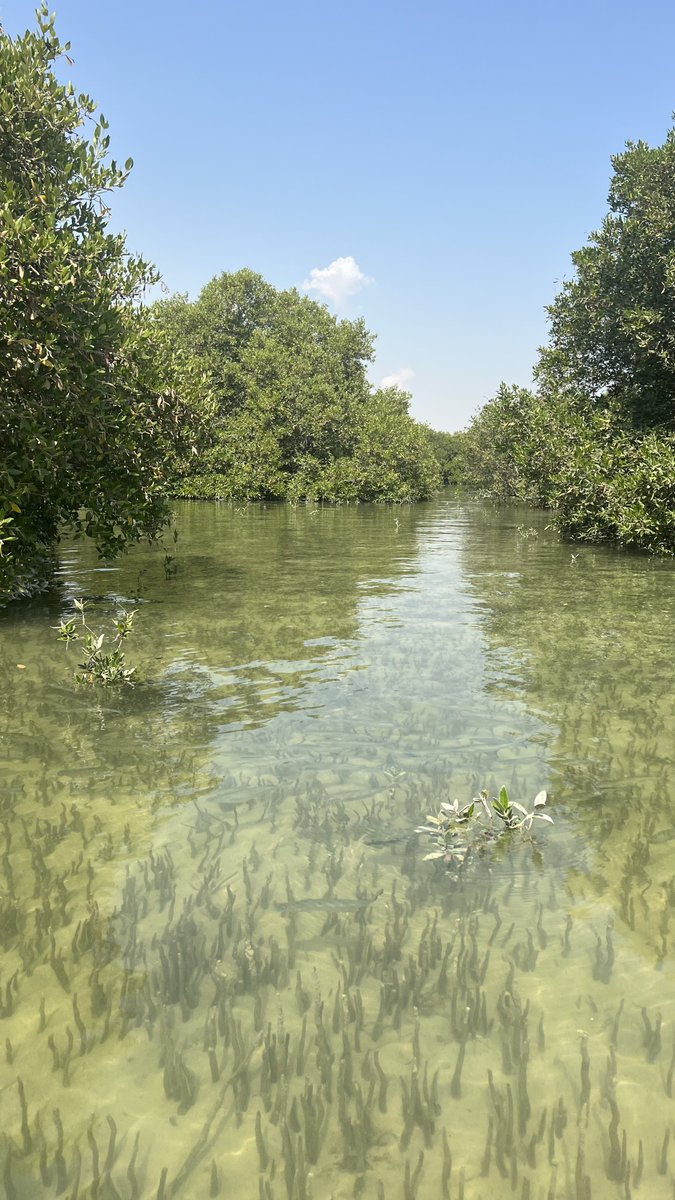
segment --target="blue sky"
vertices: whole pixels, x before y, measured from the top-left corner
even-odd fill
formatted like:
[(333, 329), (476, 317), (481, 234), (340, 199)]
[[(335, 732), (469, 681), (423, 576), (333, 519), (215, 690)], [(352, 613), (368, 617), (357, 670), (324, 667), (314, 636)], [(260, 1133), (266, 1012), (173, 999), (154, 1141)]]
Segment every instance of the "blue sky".
[[(675, 108), (675, 6), (671, 0), (588, 2), (384, 2), (380, 0), (224, 0), (212, 2), (61, 0), (56, 9), (59, 34), (72, 42), (72, 80), (96, 99), (108, 119), (115, 156), (136, 160), (132, 177), (113, 203), (114, 224), (127, 231), (129, 246), (156, 262), (169, 289), (196, 293), (213, 274), (249, 266), (279, 287), (304, 286), (342, 316), (362, 315), (377, 338), (373, 381), (400, 377), (413, 395), (412, 413), (439, 429), (459, 429), (504, 380), (526, 385), (546, 328), (545, 307), (570, 269), (569, 255), (602, 220), (611, 171), (610, 158), (629, 138), (661, 143)], [(0, 0), (0, 19), (11, 34), (33, 23), (34, 5)]]

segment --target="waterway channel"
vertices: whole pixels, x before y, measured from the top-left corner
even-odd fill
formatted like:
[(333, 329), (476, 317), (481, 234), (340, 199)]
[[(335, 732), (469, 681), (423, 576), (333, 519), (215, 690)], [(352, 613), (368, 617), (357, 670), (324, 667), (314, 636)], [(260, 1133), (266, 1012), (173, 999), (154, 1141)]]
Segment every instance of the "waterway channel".
[[(675, 564), (560, 541), (542, 513), (491, 507), (448, 492), (430, 503), (401, 508), (180, 504), (169, 564), (159, 548), (140, 547), (118, 562), (101, 564), (87, 544), (63, 541), (59, 587), (50, 597), (11, 606), (0, 618), (0, 1196), (159, 1200), (238, 1196), (243, 1200), (508, 1200), (594, 1200), (675, 1195), (675, 802)], [(443, 803), (503, 787), (526, 807), (543, 788), (554, 824), (500, 840), (457, 872), (424, 858), (431, 844), (413, 830)], [(77, 685), (80, 645), (59, 643), (55, 629), (82, 596), (90, 626), (107, 631), (121, 607), (136, 612), (125, 655), (138, 674), (134, 689)]]

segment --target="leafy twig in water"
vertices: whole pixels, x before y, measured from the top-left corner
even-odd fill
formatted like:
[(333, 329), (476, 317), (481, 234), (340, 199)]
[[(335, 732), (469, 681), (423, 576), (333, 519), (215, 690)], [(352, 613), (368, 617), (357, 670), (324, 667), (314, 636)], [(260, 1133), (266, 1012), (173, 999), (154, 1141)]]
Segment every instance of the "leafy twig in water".
[[(74, 599), (74, 606), (80, 615), (83, 634), (79, 634), (74, 620), (63, 621), (56, 627), (58, 640), (65, 642), (67, 647), (82, 636), (85, 661), (79, 664), (81, 670), (75, 673), (75, 681), (82, 684), (101, 683), (106, 685), (117, 684), (134, 685), (135, 668), (127, 667), (122, 646), (132, 629), (136, 610), (128, 611), (121, 608), (114, 623), (115, 633), (111, 636), (104, 633), (96, 633), (87, 622), (85, 615), (86, 601)], [(107, 637), (111, 638), (111, 647), (108, 651), (104, 649)]]
[[(484, 790), (469, 803), (461, 807), (457, 798), (453, 803), (443, 802), (436, 815), (427, 815), (427, 824), (417, 828), (416, 832), (432, 837), (436, 848), (425, 855), (425, 860), (443, 860), (447, 866), (462, 867), (471, 851), (480, 849), (508, 833), (517, 831), (530, 832), (536, 819), (552, 824), (553, 820), (543, 809), (547, 801), (546, 791), (539, 791), (530, 810), (510, 799), (506, 788), (502, 787), (498, 797), (489, 798), (489, 793)], [(492, 825), (495, 816), (501, 824), (501, 830), (495, 831)]]

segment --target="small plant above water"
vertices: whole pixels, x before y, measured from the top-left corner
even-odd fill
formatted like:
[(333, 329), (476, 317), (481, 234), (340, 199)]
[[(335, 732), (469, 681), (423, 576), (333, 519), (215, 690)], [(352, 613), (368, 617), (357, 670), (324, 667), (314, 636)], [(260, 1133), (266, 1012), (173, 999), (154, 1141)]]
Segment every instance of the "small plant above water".
[(443, 802), (437, 814), (426, 816), (427, 824), (416, 829), (417, 833), (425, 834), (433, 839), (435, 848), (425, 855), (425, 860), (443, 860), (446, 865), (461, 869), (472, 853), (482, 852), (488, 845), (515, 832), (529, 832), (536, 820), (553, 824), (552, 817), (543, 811), (547, 801), (546, 791), (540, 791), (535, 798), (531, 810), (510, 799), (506, 788), (502, 786), (498, 797), (490, 797), (488, 792), (484, 790), (469, 803), (461, 807), (457, 798), (453, 803)]
[(63, 621), (57, 627), (57, 638), (68, 646), (73, 642), (81, 640), (86, 660), (79, 664), (80, 670), (73, 675), (78, 684), (100, 683), (106, 685), (122, 684), (134, 686), (135, 667), (127, 667), (122, 645), (133, 628), (135, 610), (120, 609), (113, 624), (113, 633), (97, 632), (90, 627), (85, 616), (87, 603), (83, 598), (72, 603), (82, 619), (79, 628), (74, 619)]

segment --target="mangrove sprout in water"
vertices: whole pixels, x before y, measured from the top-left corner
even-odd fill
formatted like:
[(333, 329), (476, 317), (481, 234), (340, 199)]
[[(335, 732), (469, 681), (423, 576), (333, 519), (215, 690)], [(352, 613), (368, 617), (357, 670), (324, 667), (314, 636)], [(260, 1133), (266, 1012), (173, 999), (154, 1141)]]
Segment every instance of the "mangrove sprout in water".
[(114, 622), (114, 633), (95, 631), (88, 623), (85, 616), (87, 602), (84, 598), (72, 601), (81, 618), (82, 635), (78, 633), (74, 619), (62, 621), (57, 628), (57, 638), (68, 646), (82, 637), (85, 660), (79, 664), (80, 669), (74, 676), (76, 682), (82, 684), (100, 683), (105, 685), (122, 684), (133, 686), (135, 669), (127, 666), (122, 646), (132, 629), (136, 610), (120, 609)]
[[(442, 860), (449, 867), (462, 868), (472, 853), (484, 851), (488, 845), (516, 831), (529, 832), (535, 820), (554, 823), (550, 815), (542, 811), (547, 801), (547, 793), (542, 790), (536, 796), (531, 810), (510, 799), (506, 788), (502, 786), (498, 797), (490, 797), (487, 791), (483, 790), (462, 808), (456, 798), (453, 803), (442, 802), (436, 815), (426, 815), (427, 824), (417, 828), (416, 832), (430, 836), (433, 840), (435, 848), (425, 855), (425, 860)], [(497, 828), (492, 822), (497, 819)]]

